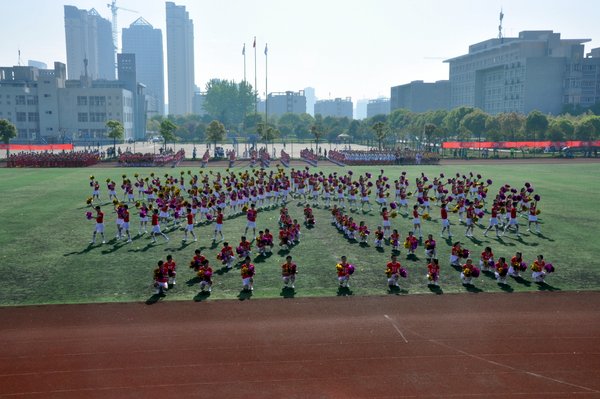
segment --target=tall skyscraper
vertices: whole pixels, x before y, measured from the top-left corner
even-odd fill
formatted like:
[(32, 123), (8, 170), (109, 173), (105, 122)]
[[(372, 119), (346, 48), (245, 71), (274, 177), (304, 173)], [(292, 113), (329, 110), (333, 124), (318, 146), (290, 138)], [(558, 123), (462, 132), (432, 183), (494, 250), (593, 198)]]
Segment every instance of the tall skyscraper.
[(186, 10), (185, 6), (178, 6), (172, 2), (166, 2), (167, 49), (168, 65), (168, 86), (169, 114), (182, 115), (192, 113), (192, 101), (194, 94), (194, 36), (193, 21), (189, 18), (189, 14)]
[(85, 74), (84, 59), (88, 60), (87, 72), (92, 79), (115, 79), (115, 51), (112, 39), (112, 26), (110, 21), (101, 17), (94, 8), (89, 11), (79, 9), (73, 6), (64, 5), (65, 31), (67, 59), (67, 71), (69, 79), (78, 79)]
[(305, 95), (306, 99), (306, 113), (311, 114), (309, 115), (314, 116), (314, 108), (316, 100), (315, 91), (315, 89), (311, 87), (306, 87), (304, 90)]
[(164, 62), (162, 36), (162, 31), (155, 28), (143, 18), (139, 18), (128, 27), (123, 29), (122, 38), (123, 53), (135, 54), (137, 78), (137, 80), (146, 86), (146, 95), (150, 97), (148, 107), (149, 117), (153, 114), (163, 115), (165, 103), (164, 86)]

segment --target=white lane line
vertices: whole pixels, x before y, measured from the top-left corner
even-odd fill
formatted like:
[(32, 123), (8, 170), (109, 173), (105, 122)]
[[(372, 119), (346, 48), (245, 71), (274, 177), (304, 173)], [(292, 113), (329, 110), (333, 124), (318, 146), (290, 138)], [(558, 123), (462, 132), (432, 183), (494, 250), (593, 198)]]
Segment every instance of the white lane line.
[(409, 343), (408, 342), (404, 335), (397, 325), (388, 315), (384, 315), (384, 316), (392, 325), (405, 342), (405, 343)]

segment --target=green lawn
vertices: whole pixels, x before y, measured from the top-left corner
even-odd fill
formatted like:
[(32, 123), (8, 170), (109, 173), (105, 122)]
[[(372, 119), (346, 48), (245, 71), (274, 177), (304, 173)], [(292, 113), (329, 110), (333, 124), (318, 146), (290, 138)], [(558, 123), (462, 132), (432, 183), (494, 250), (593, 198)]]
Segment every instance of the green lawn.
[[(236, 299), (240, 296), (241, 280), (238, 269), (223, 273), (215, 258), (218, 248), (211, 246), (213, 226), (202, 226), (196, 229), (200, 242), (182, 246), (183, 231), (171, 231), (169, 244), (160, 239), (158, 245), (150, 245), (147, 238), (135, 238), (133, 243), (114, 242), (115, 218), (109, 206), (105, 206), (108, 245), (88, 247), (94, 223), (85, 219), (85, 200), (90, 193), (88, 178), (93, 173), (101, 183), (109, 176), (118, 182), (122, 173), (148, 175), (152, 172), (179, 174), (177, 169), (84, 169), (0, 169), (0, 251), (3, 288), (0, 292), (0, 305), (130, 301), (145, 301), (151, 296), (151, 272), (157, 261), (172, 253), (179, 266), (178, 284), (164, 299), (196, 300), (197, 287), (185, 283), (195, 276), (187, 267), (196, 247), (201, 247), (213, 264), (215, 285), (210, 299)], [(597, 203), (600, 193), (600, 164), (540, 165), (386, 167), (386, 173), (392, 180), (406, 169), (412, 185), (416, 176), (422, 171), (431, 177), (442, 172), (448, 175), (473, 171), (494, 180), (493, 193), (504, 182), (519, 187), (526, 181), (531, 182), (542, 197), (540, 204), (543, 236), (525, 233), (526, 219), (520, 218), (523, 236), (520, 242), (509, 234), (501, 242), (494, 238), (482, 238), (482, 228), (476, 229), (475, 242), (463, 236), (464, 228), (458, 225), (456, 213), (451, 216), (454, 235), (478, 256), (484, 246), (490, 245), (497, 256), (511, 257), (519, 249), (530, 263), (539, 252), (558, 269), (543, 287), (529, 283), (530, 272), (526, 273), (526, 281), (518, 283), (510, 278), (510, 288), (503, 291), (533, 291), (541, 289), (594, 290), (600, 288), (600, 266), (596, 257), (600, 250), (600, 240), (596, 238), (600, 219)], [(316, 208), (317, 227), (310, 230), (303, 228), (301, 242), (290, 251), (299, 268), (295, 297), (338, 295), (335, 271), (335, 262), (344, 254), (358, 267), (351, 284), (352, 295), (383, 295), (388, 294), (384, 270), (392, 249), (388, 246), (380, 253), (372, 245), (368, 249), (347, 241), (330, 223), (330, 211)], [(279, 268), (286, 254), (278, 253), (277, 249), (267, 259), (256, 259), (255, 298), (283, 297)], [(458, 272), (448, 266), (450, 242), (440, 239), (439, 211), (435, 207), (432, 220), (423, 222), (423, 233), (433, 232), (438, 242), (438, 255), (442, 269), (441, 286), (444, 293), (466, 292), (460, 282)], [(409, 278), (401, 281), (402, 290), (396, 294), (432, 293), (425, 283), (426, 263), (420, 246), (417, 260), (407, 260), (404, 248), (398, 258), (409, 271)], [(227, 240), (237, 245), (245, 224), (245, 217), (240, 216), (225, 220), (224, 231)], [(277, 234), (278, 210), (265, 210), (259, 214), (258, 228), (269, 228)], [(476, 288), (487, 292), (503, 292), (493, 278), (483, 275), (475, 283)], [(372, 231), (381, 222), (377, 211), (369, 214), (356, 213), (355, 220), (365, 220)], [(392, 228), (398, 228), (403, 238), (410, 226), (410, 219), (399, 217), (392, 220)], [(292, 215), (302, 221), (302, 208), (294, 201), (289, 204)], [(375, 174), (380, 168), (354, 167), (355, 174), (368, 170)], [(137, 214), (132, 211), (132, 231), (137, 233)], [(102, 200), (107, 201), (106, 185), (102, 183)], [(323, 169), (327, 173), (335, 170), (341, 173), (344, 169)]]

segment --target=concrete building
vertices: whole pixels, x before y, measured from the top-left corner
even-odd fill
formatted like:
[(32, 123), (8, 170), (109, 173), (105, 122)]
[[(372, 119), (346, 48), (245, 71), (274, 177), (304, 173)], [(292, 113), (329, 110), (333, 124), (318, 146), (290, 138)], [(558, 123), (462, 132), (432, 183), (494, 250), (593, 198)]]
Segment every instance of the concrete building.
[(304, 90), (301, 90), (297, 92), (290, 91), (282, 92), (268, 93), (267, 104), (266, 104), (269, 117), (274, 116), (278, 117), (286, 113), (290, 113), (299, 114), (306, 113), (306, 99)]
[(146, 137), (146, 129), (148, 101), (148, 96), (145, 94), (146, 86), (139, 82), (137, 75), (136, 54), (117, 54), (118, 66), (118, 73), (119, 81), (125, 89), (129, 90), (133, 96), (133, 138), (136, 140), (144, 140)]
[(6, 119), (15, 124), (19, 134), (13, 143), (54, 143), (68, 141), (93, 144), (112, 141), (106, 137), (106, 121), (112, 119), (121, 121), (125, 127), (125, 139), (134, 139), (134, 95), (121, 81), (93, 80), (88, 76), (78, 80), (67, 80), (65, 63), (54, 62), (54, 69), (42, 70), (28, 66), (0, 67), (0, 119)]
[(354, 118), (354, 119), (361, 120), (367, 118), (367, 106), (370, 100), (366, 99), (360, 99), (356, 101), (355, 109), (353, 114)]
[(376, 115), (388, 115), (390, 112), (390, 98), (378, 98), (380, 99), (369, 100), (367, 104), (367, 118), (370, 118)]
[(449, 81), (444, 80), (428, 83), (418, 80), (407, 84), (391, 87), (390, 108), (390, 112), (399, 109), (406, 109), (412, 112), (419, 113), (440, 109), (445, 110), (450, 110), (450, 100), (451, 86)]
[(198, 90), (194, 92), (192, 111), (193, 114), (201, 116), (205, 116), (207, 113), (205, 109), (204, 108), (204, 103), (206, 99), (206, 92), (202, 92)]
[(140, 17), (129, 26), (129, 28), (124, 28), (122, 32), (122, 52), (125, 53), (135, 54), (137, 78), (137, 81), (143, 83), (146, 87), (146, 94), (148, 97), (148, 118), (157, 115), (164, 115), (165, 104), (164, 63), (162, 31), (159, 29), (154, 29), (153, 26), (144, 19)]
[(581, 92), (580, 103), (581, 107), (589, 107), (600, 101), (600, 48), (594, 48), (588, 53), (583, 61), (582, 70)]
[(315, 89), (311, 87), (305, 87), (304, 90), (306, 101), (306, 113), (311, 114), (309, 115), (314, 116), (314, 108), (316, 100), (316, 96)]
[(28, 66), (35, 67), (39, 69), (48, 69), (47, 64), (43, 62), (34, 60), (28, 60)]
[(186, 10), (185, 6), (178, 6), (171, 2), (166, 2), (167, 49), (168, 65), (168, 93), (169, 113), (175, 115), (183, 115), (192, 113), (192, 101), (194, 94), (194, 87), (195, 83), (194, 72), (194, 30), (193, 21), (189, 18), (189, 14)]
[(84, 75), (84, 59), (88, 61), (88, 74), (94, 79), (102, 79), (115, 80), (115, 50), (112, 38), (112, 23), (101, 16), (94, 8), (89, 11), (79, 9), (73, 6), (64, 5), (65, 30), (68, 79), (78, 79)]
[(560, 33), (549, 31), (522, 31), (518, 37), (495, 38), (469, 46), (469, 53), (445, 61), (450, 65), (451, 107), (468, 106), (479, 108), (488, 113), (495, 114), (506, 112), (515, 112), (526, 114), (535, 109), (545, 113), (559, 114), (565, 104), (581, 105), (584, 56), (584, 44), (591, 39), (561, 39)]
[(314, 108), (315, 115), (320, 114), (324, 117), (328, 116), (337, 117), (346, 117), (352, 120), (353, 116), (353, 106), (352, 99), (349, 97), (343, 99), (341, 98), (337, 98), (330, 100), (320, 100), (315, 103), (315, 110)]

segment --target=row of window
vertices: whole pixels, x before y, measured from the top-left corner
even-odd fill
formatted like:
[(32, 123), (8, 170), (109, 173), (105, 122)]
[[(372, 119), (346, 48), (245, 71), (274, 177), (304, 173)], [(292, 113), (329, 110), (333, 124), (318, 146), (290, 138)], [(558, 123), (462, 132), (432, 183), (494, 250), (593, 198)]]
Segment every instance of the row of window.
[[(107, 101), (107, 97), (105, 96), (77, 96), (77, 106), (105, 106)], [(115, 101), (120, 101), (120, 96), (115, 96)], [(107, 96), (109, 101), (113, 98), (110, 96)]]

